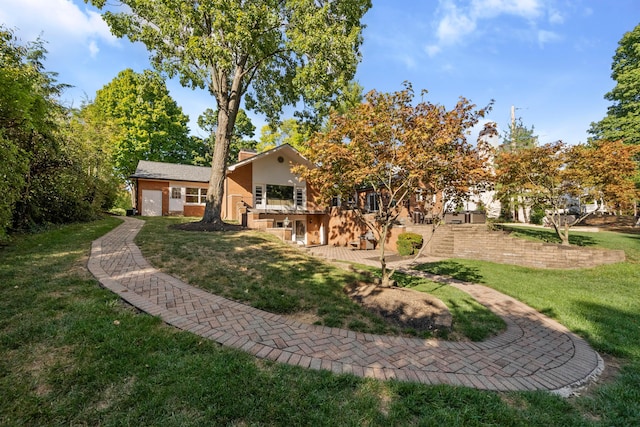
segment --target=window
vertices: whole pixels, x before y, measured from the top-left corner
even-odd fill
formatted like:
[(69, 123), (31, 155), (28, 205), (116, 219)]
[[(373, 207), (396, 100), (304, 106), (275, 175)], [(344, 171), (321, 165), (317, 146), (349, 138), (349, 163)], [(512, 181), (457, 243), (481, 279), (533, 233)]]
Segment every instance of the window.
[(339, 196), (333, 196), (331, 200), (331, 206), (333, 207), (337, 207), (341, 206), (341, 197)]
[(378, 198), (378, 194), (374, 193), (369, 193), (368, 195), (367, 193), (366, 204), (367, 211), (374, 212), (379, 210)]
[(186, 188), (186, 203), (196, 203), (205, 204), (206, 200), (207, 188)]
[(259, 205), (263, 205), (263, 187), (260, 185), (255, 187), (255, 194), (254, 192), (255, 197), (255, 201), (254, 206)]
[(303, 188), (296, 188), (296, 193), (295, 206), (298, 207), (303, 208), (304, 206), (304, 193)]
[(182, 197), (182, 189), (177, 187), (172, 187), (171, 190), (171, 199), (181, 199)]
[(267, 205), (289, 206), (293, 206), (294, 202), (294, 186), (274, 185), (267, 184), (266, 189)]

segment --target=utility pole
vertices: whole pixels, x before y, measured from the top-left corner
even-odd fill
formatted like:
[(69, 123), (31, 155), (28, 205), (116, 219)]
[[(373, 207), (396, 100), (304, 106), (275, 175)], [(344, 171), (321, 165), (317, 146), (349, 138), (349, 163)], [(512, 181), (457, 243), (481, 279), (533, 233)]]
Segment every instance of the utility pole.
[(515, 119), (516, 121), (515, 114), (516, 107), (513, 104), (511, 107), (511, 141), (512, 151), (515, 151), (516, 147), (515, 128)]

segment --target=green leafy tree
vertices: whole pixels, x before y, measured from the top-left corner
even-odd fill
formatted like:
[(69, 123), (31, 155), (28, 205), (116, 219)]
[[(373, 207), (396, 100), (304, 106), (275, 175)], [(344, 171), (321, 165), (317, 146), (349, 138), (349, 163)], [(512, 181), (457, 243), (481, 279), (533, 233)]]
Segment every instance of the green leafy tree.
[[(258, 142), (252, 138), (255, 136), (255, 127), (251, 120), (243, 109), (239, 109), (230, 143), (227, 161), (227, 165), (237, 162), (239, 153), (242, 149), (252, 150), (256, 149)], [(208, 140), (204, 145), (205, 149), (203, 153), (202, 160), (199, 164), (211, 164), (213, 151), (215, 144), (215, 138), (214, 136), (216, 132), (218, 116), (217, 112), (211, 109), (206, 109), (203, 114), (198, 117), (198, 124), (200, 128), (210, 133)]]
[(59, 95), (67, 86), (56, 82), (55, 73), (47, 72), (43, 67), (46, 51), (41, 40), (23, 45), (16, 40), (11, 32), (0, 26), (0, 131), (0, 190), (3, 195), (0, 199), (0, 236), (4, 236), (8, 228), (27, 228), (51, 222), (56, 223), (90, 219), (99, 211), (108, 207), (112, 200), (109, 196), (111, 192), (108, 183), (89, 171), (87, 159), (91, 157), (83, 144), (70, 129), (70, 111), (59, 103)]
[(306, 146), (306, 142), (309, 137), (295, 119), (291, 118), (282, 121), (277, 127), (267, 124), (261, 130), (260, 141), (258, 145), (258, 151), (265, 151), (283, 144), (288, 144), (295, 148), (299, 151), (303, 151)]
[[(314, 132), (322, 129), (326, 131), (330, 126), (329, 117), (319, 113), (316, 122), (311, 123), (291, 118), (283, 120), (278, 125), (266, 124), (261, 130), (260, 140), (257, 147), (258, 151), (264, 151), (283, 144), (288, 144), (300, 151), (304, 151), (307, 146), (307, 142)], [(354, 81), (351, 81), (340, 94), (335, 104), (326, 113), (330, 111), (339, 115), (344, 115), (351, 111), (364, 101), (363, 87)], [(325, 119), (323, 123), (319, 123), (321, 119)]]
[[(246, 108), (266, 114), (270, 122), (274, 123), (285, 105), (303, 104), (313, 110), (328, 105), (353, 77), (359, 58), (359, 47), (361, 43), (361, 18), (371, 6), (371, 0), (284, 0), (275, 2), (270, 0), (204, 0), (200, 1), (176, 0), (120, 0), (128, 8), (121, 12), (105, 12), (104, 17), (115, 35), (144, 43), (150, 52), (152, 62), (157, 69), (167, 72), (171, 77), (178, 75), (183, 85), (208, 89), (216, 100), (218, 116), (212, 165), (212, 171), (203, 221), (222, 229), (221, 211), (227, 159), (236, 120), (242, 99), (246, 96)], [(84, 0), (103, 8), (108, 0)]]
[(588, 132), (593, 136), (590, 140), (607, 140), (612, 141), (621, 140), (628, 144), (640, 145), (640, 24), (631, 31), (624, 34), (613, 57), (611, 78), (616, 82), (615, 87), (609, 92), (605, 94), (604, 98), (613, 103), (608, 108), (606, 116), (598, 122), (592, 123)]
[(1, 89), (0, 94), (0, 195), (0, 241), (6, 237), (6, 231), (11, 225), (16, 202), (20, 199), (25, 182), (25, 175), (28, 168), (28, 157), (26, 151), (22, 147), (26, 129), (31, 126), (24, 114), (37, 101), (38, 97), (32, 90), (32, 81), (38, 77), (38, 71), (24, 61), (31, 49), (17, 44), (12, 32), (0, 26), (0, 85)]
[(522, 149), (534, 147), (538, 145), (538, 137), (535, 133), (534, 126), (528, 127), (523, 123), (522, 118), (519, 117), (513, 121), (509, 129), (504, 132), (502, 142), (499, 148), (502, 151), (516, 151)]
[[(523, 122), (522, 117), (512, 118), (511, 125), (508, 130), (503, 133), (502, 143), (498, 148), (499, 151), (512, 152), (516, 152), (538, 146), (538, 136), (535, 135), (534, 126), (528, 128)], [(528, 223), (527, 213), (531, 207), (529, 200), (523, 193), (527, 191), (523, 188), (519, 191), (511, 187), (509, 192), (499, 192), (503, 197), (499, 198), (502, 208), (502, 215), (510, 219), (519, 219), (520, 213), (524, 216), (523, 220)]]
[(107, 150), (111, 152), (115, 169), (122, 179), (126, 179), (134, 172), (139, 160), (164, 161), (178, 163), (189, 163), (192, 155), (192, 141), (188, 135), (189, 130), (187, 126), (188, 118), (170, 95), (163, 79), (159, 74), (146, 70), (142, 73), (137, 73), (130, 69), (126, 69), (96, 93), (96, 98), (92, 103), (86, 106), (84, 114), (87, 125), (92, 126), (109, 140), (107, 145), (112, 145)]

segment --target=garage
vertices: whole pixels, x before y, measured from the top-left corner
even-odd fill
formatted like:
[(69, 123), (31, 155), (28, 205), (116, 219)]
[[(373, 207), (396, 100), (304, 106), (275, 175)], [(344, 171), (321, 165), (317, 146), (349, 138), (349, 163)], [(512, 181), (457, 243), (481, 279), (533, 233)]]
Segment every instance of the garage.
[(144, 216), (162, 216), (162, 190), (142, 190), (142, 209), (141, 214)]

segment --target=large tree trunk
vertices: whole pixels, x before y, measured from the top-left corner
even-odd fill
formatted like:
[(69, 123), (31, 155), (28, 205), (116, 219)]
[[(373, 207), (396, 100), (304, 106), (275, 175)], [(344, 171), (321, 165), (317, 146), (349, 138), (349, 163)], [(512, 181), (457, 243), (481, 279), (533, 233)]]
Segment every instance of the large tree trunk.
[(226, 176), (226, 164), (232, 135), (240, 103), (240, 99), (242, 92), (242, 69), (237, 67), (231, 86), (231, 92), (227, 92), (227, 77), (221, 74), (211, 90), (216, 96), (218, 111), (218, 123), (215, 133), (215, 144), (212, 159), (212, 166), (204, 214), (201, 222), (213, 225), (213, 229), (223, 229), (222, 210), (224, 194), (224, 184)]
[(218, 125), (216, 129), (215, 143), (211, 166), (211, 174), (206, 199), (206, 204), (202, 222), (211, 224), (217, 229), (223, 228), (222, 213), (222, 205), (224, 194), (224, 184), (226, 173), (226, 161), (228, 154), (230, 141), (228, 140), (226, 131), (229, 120), (228, 108), (218, 108)]

